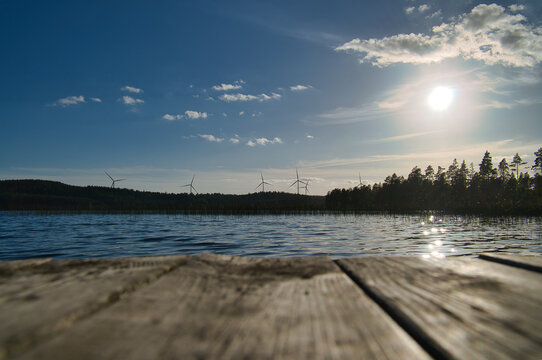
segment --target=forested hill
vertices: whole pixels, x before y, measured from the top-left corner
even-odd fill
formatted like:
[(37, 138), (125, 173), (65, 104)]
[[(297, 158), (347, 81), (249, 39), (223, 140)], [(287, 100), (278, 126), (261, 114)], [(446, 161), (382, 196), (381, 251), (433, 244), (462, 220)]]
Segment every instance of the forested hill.
[(309, 196), (278, 192), (270, 192), (241, 195), (207, 194), (173, 194), (141, 191), (92, 186), (83, 187), (67, 185), (59, 182), (40, 180), (5, 180), (0, 182), (0, 210), (46, 210), (99, 211), (128, 211), (203, 212), (267, 212), (274, 213), (304, 211), (317, 211), (324, 210), (325, 202), (325, 196)]

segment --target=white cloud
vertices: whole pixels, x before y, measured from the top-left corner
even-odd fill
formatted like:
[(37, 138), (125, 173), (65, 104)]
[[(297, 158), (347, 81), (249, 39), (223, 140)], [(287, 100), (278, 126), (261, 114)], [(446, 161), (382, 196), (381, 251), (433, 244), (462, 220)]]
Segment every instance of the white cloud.
[(229, 141), (234, 144), (237, 144), (241, 141), (237, 138), (230, 138)]
[(442, 17), (442, 10), (439, 9), (438, 11), (434, 12), (430, 15), (428, 15), (427, 14), (426, 19), (431, 19), (438, 18)]
[(314, 136), (308, 134), (305, 136), (309, 139), (314, 139)]
[(206, 119), (208, 116), (209, 115), (205, 112), (199, 112), (190, 110), (186, 110), (185, 113), (186, 117), (192, 119), (197, 119), (201, 118)]
[(423, 4), (418, 7), (418, 12), (422, 13), (429, 10), (430, 8), (430, 6), (426, 4)]
[(261, 102), (271, 100), (277, 100), (281, 98), (281, 95), (276, 93), (272, 93), (269, 95), (263, 93), (259, 95), (254, 95), (237, 93), (235, 94), (224, 94), (219, 97), (220, 100), (228, 102), (241, 101), (245, 102), (248, 101), (252, 101), (256, 100)]
[(242, 116), (246, 113), (244, 111), (240, 111), (239, 114), (241, 116)]
[(523, 5), (513, 4), (508, 7), (510, 11), (515, 12), (517, 12), (525, 10), (525, 6)]
[(242, 88), (242, 86), (238, 84), (225, 84), (223, 83), (219, 85), (214, 85), (212, 88), (217, 91), (222, 91), (237, 90)]
[(121, 99), (122, 103), (126, 105), (136, 105), (145, 102), (141, 99), (136, 99), (130, 96), (123, 96)]
[(431, 35), (419, 34), (400, 34), (379, 39), (370, 39), (366, 40), (354, 39), (336, 48), (337, 51), (349, 51), (363, 53), (362, 62), (370, 62), (376, 66), (382, 67), (397, 63), (426, 64), (438, 62), (448, 59), (461, 57), (467, 60), (471, 59), (480, 61), (490, 65), (500, 64), (505, 66), (522, 67), (532, 67), (542, 61), (542, 28), (528, 23), (524, 15), (507, 13), (505, 8), (496, 4), (487, 5), (481, 4), (472, 9), (470, 13), (457, 16), (453, 21), (433, 27)]
[(125, 86), (121, 88), (121, 91), (126, 91), (132, 93), (136, 93), (138, 94), (143, 92), (143, 90), (141, 89), (130, 86)]
[(221, 138), (218, 138), (213, 135), (207, 134), (198, 134), (198, 136), (210, 142), (215, 142), (219, 143), (223, 141), (225, 139)]
[(181, 120), (183, 117), (184, 116), (179, 114), (175, 115), (165, 114), (162, 118), (166, 120), (172, 121), (175, 120)]
[(59, 105), (63, 107), (74, 105), (81, 103), (85, 103), (86, 102), (84, 96), (67, 96), (69, 97), (62, 98), (56, 101), (53, 105)]
[(309, 85), (298, 85), (294, 86), (290, 86), (290, 90), (293, 91), (302, 91), (307, 90), (312, 87)]
[(413, 13), (415, 9), (415, 7), (408, 7), (405, 9), (405, 13), (408, 15)]
[(99, 98), (95, 97), (91, 97), (90, 100), (97, 103), (101, 103), (103, 101)]
[(264, 146), (268, 144), (282, 144), (283, 142), (280, 138), (276, 137), (272, 138), (271, 140), (264, 137), (252, 139), (247, 142), (247, 146), (253, 147), (257, 145)]

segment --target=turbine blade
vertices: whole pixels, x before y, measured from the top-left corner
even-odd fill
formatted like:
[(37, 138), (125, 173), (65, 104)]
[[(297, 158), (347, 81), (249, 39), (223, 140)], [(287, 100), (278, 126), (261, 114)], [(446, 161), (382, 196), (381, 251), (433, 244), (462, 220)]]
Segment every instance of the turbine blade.
[(123, 179), (117, 179), (114, 181), (118, 181), (116, 182), (126, 180), (126, 178), (121, 178)]
[(105, 171), (104, 171), (108, 177), (112, 180), (114, 179)]

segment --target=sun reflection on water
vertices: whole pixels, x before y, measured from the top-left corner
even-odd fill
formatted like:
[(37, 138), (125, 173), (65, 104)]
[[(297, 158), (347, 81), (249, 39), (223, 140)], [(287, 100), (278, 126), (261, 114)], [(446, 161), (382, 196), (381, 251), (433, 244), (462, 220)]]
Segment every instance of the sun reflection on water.
[(455, 248), (451, 247), (450, 244), (447, 247), (443, 235), (448, 231), (443, 225), (442, 219), (438, 219), (433, 215), (428, 217), (427, 221), (421, 221), (420, 224), (424, 238), (428, 240), (426, 247), (427, 251), (420, 256), (425, 259), (434, 258), (441, 259), (456, 252)]

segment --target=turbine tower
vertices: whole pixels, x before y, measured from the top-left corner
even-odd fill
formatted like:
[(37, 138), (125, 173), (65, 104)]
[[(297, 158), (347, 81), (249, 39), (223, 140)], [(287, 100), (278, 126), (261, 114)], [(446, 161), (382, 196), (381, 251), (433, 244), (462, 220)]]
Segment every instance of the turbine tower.
[(121, 181), (126, 180), (125, 178), (119, 179), (115, 179), (109, 174), (105, 171), (105, 173), (111, 180), (112, 181), (111, 188), (114, 188), (115, 183)]
[(265, 192), (265, 185), (273, 185), (269, 183), (264, 181), (263, 174), (261, 171), (261, 183), (255, 188), (258, 189), (261, 185), (262, 189), (262, 192)]
[(289, 186), (291, 187), (297, 184), (297, 193), (299, 196), (300, 190), (300, 184), (306, 184), (305, 182), (299, 179), (298, 170), (296, 167), (296, 181), (295, 181)]
[(189, 187), (190, 193), (191, 195), (192, 193), (193, 190), (196, 194), (198, 193), (193, 185), (194, 180), (195, 176), (196, 175), (194, 175), (190, 183), (182, 186), (183, 187)]

